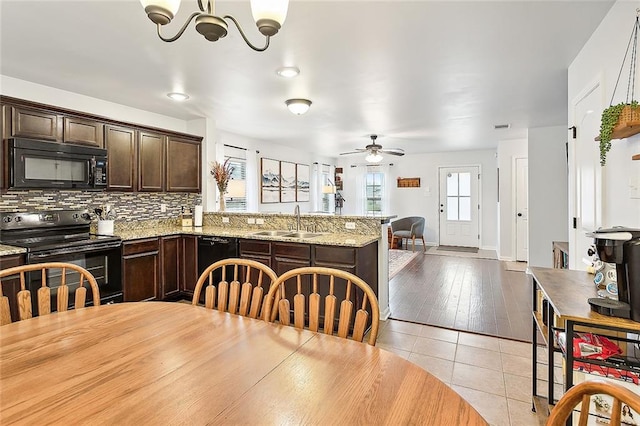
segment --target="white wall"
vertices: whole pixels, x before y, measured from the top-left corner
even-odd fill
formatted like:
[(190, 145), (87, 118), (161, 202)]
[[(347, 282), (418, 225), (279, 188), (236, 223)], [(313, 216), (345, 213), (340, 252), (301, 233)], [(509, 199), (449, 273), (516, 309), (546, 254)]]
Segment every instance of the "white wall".
[[(594, 81), (600, 81), (603, 93), (602, 108), (594, 113), (600, 115), (603, 109), (609, 106), (614, 88), (637, 13), (638, 1), (618, 0), (611, 9), (570, 66), (568, 72), (568, 110), (569, 124), (573, 121), (572, 101), (588, 86)], [(603, 218), (602, 223), (603, 227), (618, 226), (640, 227), (640, 196), (638, 186), (640, 182), (640, 161), (631, 161), (632, 154), (640, 154), (640, 134), (626, 139), (612, 141), (612, 147), (607, 157), (607, 164), (602, 171), (602, 192)], [(625, 69), (612, 103), (616, 104), (625, 101), (629, 68)], [(577, 197), (572, 184), (568, 189), (570, 206), (569, 211), (569, 221), (573, 215), (573, 206)], [(569, 170), (571, 181), (575, 180), (576, 170), (571, 158)], [(640, 81), (640, 70), (637, 71), (636, 82)], [(598, 151), (598, 145), (595, 141), (592, 148)], [(636, 87), (635, 101), (640, 97)]]
[[(179, 132), (188, 133), (186, 121), (167, 116), (146, 111), (71, 92), (6, 76), (0, 74), (0, 93), (3, 95), (45, 104), (74, 110), (126, 122), (160, 128)], [(192, 133), (199, 136), (204, 134)]]
[(529, 266), (548, 267), (553, 267), (551, 251), (553, 241), (568, 241), (568, 197), (567, 193), (568, 169), (566, 150), (567, 134), (567, 127), (563, 126), (540, 128), (530, 128), (528, 132), (528, 165), (529, 175), (528, 179), (529, 187), (528, 191), (529, 259)]
[(528, 139), (514, 139), (512, 140), (503, 140), (498, 142), (498, 152), (497, 150), (499, 173), (499, 203), (497, 219), (499, 224), (498, 233), (498, 257), (502, 260), (515, 260), (515, 250), (513, 240), (516, 231), (515, 216), (515, 188), (514, 184), (515, 158), (527, 158), (528, 143)]
[[(400, 217), (411, 216), (424, 216), (426, 221), (425, 232), (425, 239), (428, 245), (437, 245), (439, 240), (439, 174), (438, 167), (445, 166), (480, 166), (481, 176), (480, 185), (482, 213), (480, 226), (481, 238), (481, 248), (490, 249), (495, 249), (497, 242), (496, 238), (497, 232), (496, 220), (497, 212), (497, 191), (496, 154), (494, 150), (469, 151), (411, 154), (392, 159), (393, 165), (390, 169), (390, 214)], [(353, 202), (356, 198), (353, 177), (354, 171), (349, 165), (355, 163), (341, 158), (338, 165), (344, 167), (344, 188), (343, 195), (346, 200), (343, 210), (343, 214), (355, 214), (356, 208)], [(419, 177), (421, 181), (421, 188), (397, 188), (395, 180), (399, 177)]]

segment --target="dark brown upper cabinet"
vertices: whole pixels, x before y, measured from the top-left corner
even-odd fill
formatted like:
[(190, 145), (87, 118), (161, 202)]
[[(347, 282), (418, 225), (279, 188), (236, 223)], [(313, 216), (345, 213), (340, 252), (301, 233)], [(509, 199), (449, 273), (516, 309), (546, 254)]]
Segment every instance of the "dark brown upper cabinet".
[[(130, 123), (123, 122), (87, 113), (0, 95), (1, 116), (0, 121), (0, 133), (3, 139), (18, 137), (98, 147), (107, 149), (108, 157), (108, 190), (131, 192), (139, 191), (148, 192), (201, 192), (201, 137)], [(5, 189), (8, 178), (7, 166), (0, 160), (0, 173), (1, 189)]]
[(107, 189), (117, 191), (133, 191), (137, 189), (135, 177), (136, 177), (136, 130), (129, 128), (107, 125), (105, 128), (105, 147), (108, 153), (107, 177), (108, 181)]
[(10, 120), (11, 126), (9, 137), (19, 137), (55, 141), (61, 141), (62, 129), (62, 117), (55, 113), (48, 111), (26, 108), (16, 107), (12, 107), (7, 109), (11, 116)]
[(104, 125), (101, 123), (93, 120), (71, 117), (63, 117), (64, 129), (64, 137), (63, 139), (65, 143), (77, 144), (103, 148), (104, 144), (103, 143)]
[(165, 150), (166, 136), (159, 134), (142, 131), (139, 133), (138, 146), (138, 190), (156, 192), (164, 191), (165, 187), (164, 180), (165, 182)]
[(201, 192), (201, 145), (200, 141), (170, 136), (167, 141), (166, 158), (167, 176), (166, 185), (166, 191), (171, 192)]

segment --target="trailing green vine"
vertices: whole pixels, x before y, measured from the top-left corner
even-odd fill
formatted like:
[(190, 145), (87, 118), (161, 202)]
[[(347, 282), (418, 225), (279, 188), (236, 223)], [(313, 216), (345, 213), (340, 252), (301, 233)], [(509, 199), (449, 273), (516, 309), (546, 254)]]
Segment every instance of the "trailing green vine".
[(611, 147), (612, 134), (615, 127), (618, 124), (620, 115), (623, 109), (627, 105), (631, 105), (632, 108), (638, 108), (638, 102), (633, 100), (630, 104), (622, 103), (608, 107), (603, 111), (601, 121), (599, 146), (600, 148), (600, 165), (605, 167), (607, 154)]

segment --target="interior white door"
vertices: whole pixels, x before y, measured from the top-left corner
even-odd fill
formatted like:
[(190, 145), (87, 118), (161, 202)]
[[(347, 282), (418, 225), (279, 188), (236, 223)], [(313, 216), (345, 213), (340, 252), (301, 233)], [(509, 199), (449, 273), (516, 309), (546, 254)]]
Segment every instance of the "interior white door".
[(573, 140), (575, 164), (574, 189), (575, 198), (574, 213), (576, 226), (571, 234), (570, 249), (570, 269), (585, 270), (587, 265), (582, 262), (582, 258), (587, 258), (587, 250), (594, 240), (585, 234), (595, 230), (602, 225), (602, 171), (599, 161), (599, 152), (598, 143), (594, 141), (594, 136), (599, 133), (600, 115), (593, 112), (601, 110), (601, 89), (599, 84), (574, 105), (574, 112), (576, 131), (576, 139)]
[(479, 185), (479, 166), (469, 166), (467, 167), (440, 167), (440, 183), (439, 187), (440, 211), (439, 238), (439, 245), (470, 247), (479, 247), (479, 205), (478, 201)]
[(528, 261), (528, 158), (515, 158), (516, 178), (516, 212), (515, 216), (516, 230), (516, 261)]

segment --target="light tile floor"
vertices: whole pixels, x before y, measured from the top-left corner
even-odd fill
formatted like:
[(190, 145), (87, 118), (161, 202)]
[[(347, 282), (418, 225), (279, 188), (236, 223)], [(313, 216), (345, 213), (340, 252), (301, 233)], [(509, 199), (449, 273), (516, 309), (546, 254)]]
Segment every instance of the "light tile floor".
[[(382, 321), (376, 345), (381, 348), (395, 353), (423, 368), (437, 377), (456, 391), (472, 405), (491, 425), (522, 426), (537, 426), (541, 423), (539, 417), (531, 411), (532, 348), (530, 343), (526, 343), (393, 320)], [(538, 377), (546, 377), (545, 350), (541, 347), (538, 353)], [(545, 394), (546, 382), (539, 380), (539, 393)], [(556, 366), (556, 377), (561, 378), (561, 367)], [(562, 392), (560, 385), (556, 384), (558, 388), (555, 393)]]

